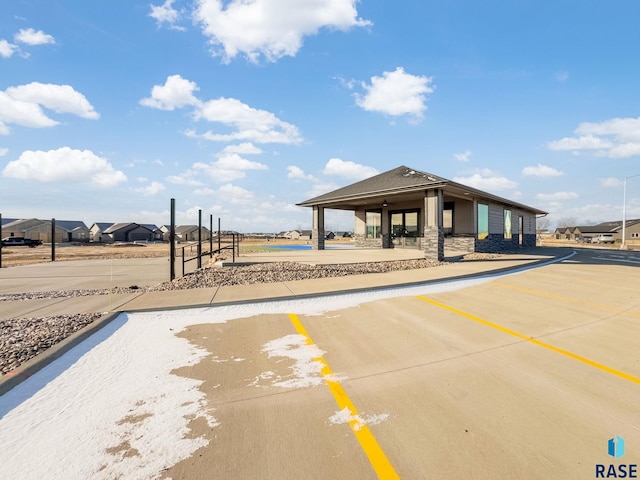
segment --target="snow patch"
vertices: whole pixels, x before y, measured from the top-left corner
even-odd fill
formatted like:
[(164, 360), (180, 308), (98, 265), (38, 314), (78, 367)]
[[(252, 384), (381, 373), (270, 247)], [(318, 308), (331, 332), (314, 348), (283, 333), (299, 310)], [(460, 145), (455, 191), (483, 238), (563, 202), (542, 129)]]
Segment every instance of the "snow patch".
[(385, 414), (371, 415), (364, 417), (360, 415), (354, 415), (352, 411), (347, 407), (337, 412), (329, 418), (330, 423), (335, 424), (345, 424), (354, 422), (352, 426), (354, 430), (358, 431), (366, 425), (376, 425), (388, 419), (389, 414)]
[(298, 334), (291, 334), (271, 341), (264, 345), (262, 351), (268, 354), (269, 358), (274, 357), (283, 357), (292, 359), (296, 362), (289, 368), (294, 372), (283, 380), (282, 377), (276, 377), (276, 381), (271, 384), (274, 386), (289, 388), (303, 388), (317, 385), (322, 383), (322, 379), (321, 372), (324, 366), (320, 359), (325, 352), (313, 344), (308, 344), (305, 336)]

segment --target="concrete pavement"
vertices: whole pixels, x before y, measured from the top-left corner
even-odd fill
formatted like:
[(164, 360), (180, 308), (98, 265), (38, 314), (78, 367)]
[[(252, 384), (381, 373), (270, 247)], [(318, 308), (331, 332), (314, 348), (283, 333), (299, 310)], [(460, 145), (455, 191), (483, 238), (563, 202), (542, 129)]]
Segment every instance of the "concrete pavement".
[[(128, 293), (110, 293), (113, 287), (131, 285), (153, 285), (167, 280), (168, 270), (167, 259), (143, 259), (61, 262), (0, 269), (0, 294), (34, 291), (52, 291), (74, 289), (107, 289), (109, 294), (53, 298), (0, 301), (0, 320), (15, 318), (52, 316), (85, 313), (103, 313), (102, 318), (81, 330), (64, 341), (27, 362), (7, 376), (0, 377), (0, 395), (51, 362), (117, 316), (119, 312), (148, 311), (247, 303), (259, 301), (295, 299), (457, 279), (520, 268), (546, 262), (571, 254), (572, 250), (564, 248), (546, 248), (527, 253), (507, 255), (492, 259), (457, 262), (431, 268), (352, 276), (196, 289), (147, 292), (132, 290)], [(333, 251), (310, 251), (272, 254), (250, 256), (250, 261), (295, 261), (313, 264), (353, 263), (355, 258), (362, 262), (420, 258), (419, 252), (411, 250), (375, 250), (337, 249)], [(249, 256), (244, 256), (241, 261), (247, 261)]]

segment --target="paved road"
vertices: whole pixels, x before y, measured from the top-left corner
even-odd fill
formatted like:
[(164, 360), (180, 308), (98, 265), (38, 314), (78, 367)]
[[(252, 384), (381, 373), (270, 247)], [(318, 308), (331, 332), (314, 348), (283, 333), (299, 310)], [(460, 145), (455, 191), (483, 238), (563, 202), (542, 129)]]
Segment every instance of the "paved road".
[[(86, 260), (52, 262), (5, 268), (0, 269), (0, 293), (15, 293), (58, 290), (89, 289), (110, 289), (116, 287), (129, 287), (133, 285), (153, 285), (169, 280), (170, 272), (169, 258), (133, 258), (128, 259)], [(181, 276), (182, 270), (181, 258), (177, 258), (176, 263), (176, 276)], [(193, 261), (186, 265), (186, 272), (194, 271), (197, 262)]]
[[(502, 479), (595, 478), (596, 464), (640, 463), (640, 268), (639, 253), (582, 250), (570, 260), (453, 292), (380, 300), (318, 316), (292, 315), (263, 315), (222, 324), (191, 327), (188, 338), (215, 354), (215, 360), (180, 370), (180, 374), (203, 380), (220, 425), (210, 446), (167, 472), (173, 478), (249, 478), (445, 478)], [(271, 341), (299, 333), (324, 352), (325, 374), (333, 372), (324, 385), (302, 389), (274, 388), (274, 379), (287, 378), (294, 360), (265, 354), (261, 349)], [(618, 461), (607, 455), (607, 440), (617, 434), (626, 440), (626, 456)], [(352, 426), (339, 422), (350, 417)]]

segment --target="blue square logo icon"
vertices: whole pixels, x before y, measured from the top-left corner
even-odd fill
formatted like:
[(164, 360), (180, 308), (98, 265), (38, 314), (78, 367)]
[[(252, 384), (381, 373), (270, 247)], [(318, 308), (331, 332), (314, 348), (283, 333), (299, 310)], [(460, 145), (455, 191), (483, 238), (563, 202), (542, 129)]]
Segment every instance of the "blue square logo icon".
[(621, 458), (625, 453), (625, 443), (623, 438), (616, 435), (615, 437), (608, 440), (608, 454), (613, 457), (617, 459)]

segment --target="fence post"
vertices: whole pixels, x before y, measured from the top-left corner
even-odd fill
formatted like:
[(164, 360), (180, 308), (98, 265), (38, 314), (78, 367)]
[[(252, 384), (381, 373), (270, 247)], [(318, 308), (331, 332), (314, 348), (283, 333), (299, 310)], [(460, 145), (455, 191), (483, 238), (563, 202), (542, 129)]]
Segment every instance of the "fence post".
[(220, 254), (221, 250), (221, 221), (219, 216), (218, 218), (218, 251)]
[(213, 240), (212, 236), (213, 232), (213, 216), (214, 215), (210, 214), (209, 237), (209, 247), (210, 259), (212, 259), (213, 255)]
[(175, 278), (175, 200), (173, 197), (170, 202), (170, 230), (169, 234), (170, 250), (170, 281), (173, 281)]
[[(1, 242), (0, 243), (0, 268), (2, 268), (2, 247), (3, 249)], [(0, 212), (0, 239), (1, 241), (2, 233), (2, 215)]]
[(236, 234), (234, 233), (232, 233), (232, 262), (235, 263), (235, 242)]
[(55, 218), (52, 218), (51, 225), (51, 233), (52, 237), (51, 246), (51, 261), (55, 263)]
[(185, 248), (183, 245), (182, 250), (182, 275), (184, 278), (185, 274)]
[(198, 234), (197, 257), (197, 268), (201, 270), (202, 264), (202, 211), (200, 208), (198, 211)]

